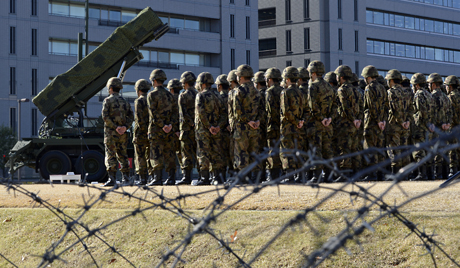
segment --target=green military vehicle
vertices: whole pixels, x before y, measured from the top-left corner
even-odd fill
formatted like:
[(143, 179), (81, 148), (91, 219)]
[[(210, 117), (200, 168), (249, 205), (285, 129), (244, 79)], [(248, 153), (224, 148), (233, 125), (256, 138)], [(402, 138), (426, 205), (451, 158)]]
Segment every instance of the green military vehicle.
[[(45, 179), (49, 179), (50, 174), (65, 174), (72, 171), (78, 174), (87, 174), (86, 181), (101, 180), (107, 175), (104, 163), (103, 123), (102, 118), (87, 118), (84, 112), (87, 102), (104, 88), (108, 79), (115, 76), (123, 77), (126, 70), (144, 57), (138, 50), (141, 46), (153, 40), (157, 40), (170, 29), (168, 25), (163, 23), (151, 8), (147, 7), (143, 10), (133, 19), (124, 25), (117, 28), (107, 40), (65, 73), (57, 76), (34, 98), (33, 102), (45, 117), (41, 125), (38, 138), (28, 138), (18, 142), (10, 152), (7, 165), (10, 169), (11, 177), (20, 167), (27, 166), (33, 168)], [(132, 149), (128, 154), (133, 155)]]

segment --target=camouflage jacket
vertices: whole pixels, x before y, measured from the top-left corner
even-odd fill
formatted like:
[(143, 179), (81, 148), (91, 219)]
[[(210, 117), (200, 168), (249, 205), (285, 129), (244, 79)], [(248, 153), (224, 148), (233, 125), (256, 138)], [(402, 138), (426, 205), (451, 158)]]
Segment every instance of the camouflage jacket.
[(429, 126), (431, 125), (432, 115), (431, 98), (430, 93), (423, 89), (419, 89), (415, 93), (412, 104), (412, 110), (414, 111), (413, 115), (413, 119), (415, 126), (427, 132)]
[(310, 106), (309, 107), (308, 97), (309, 91), (308, 93), (309, 88), (309, 84), (308, 83), (304, 83), (299, 86), (298, 87), (298, 88), (301, 92), (305, 101), (305, 103), (304, 110), (303, 110), (306, 120), (305, 124), (306, 126), (308, 122), (312, 120)]
[(375, 80), (366, 86), (364, 94), (364, 129), (370, 128), (373, 126), (377, 126), (379, 122), (387, 121), (386, 115), (388, 107), (387, 93), (383, 85)]
[(335, 95), (332, 86), (321, 77), (317, 77), (316, 81), (310, 81), (308, 91), (308, 98), (307, 100), (309, 108), (310, 114), (306, 116), (313, 118), (312, 120), (319, 122), (326, 118), (332, 118), (334, 98)]
[(398, 85), (397, 85), (389, 89), (388, 90), (389, 109), (388, 116), (388, 122), (391, 124), (397, 124), (401, 125), (403, 123), (410, 120), (407, 114), (407, 110), (405, 106), (406, 102), (405, 103), (404, 96), (402, 90), (402, 88)]
[(255, 130), (251, 128), (248, 124), (248, 122), (253, 121), (263, 120), (262, 117), (263, 114), (260, 110), (261, 96), (257, 89), (254, 86), (252, 82), (248, 82), (241, 85), (235, 89), (233, 99), (233, 107), (234, 123), (235, 127), (234, 132), (234, 139), (241, 138), (244, 132), (249, 130), (249, 135), (254, 136), (258, 135), (259, 129)]
[(458, 89), (455, 89), (451, 91), (448, 96), (451, 102), (452, 108), (452, 128), (457, 126), (460, 125), (460, 93)]
[(357, 92), (354, 88), (352, 84), (346, 82), (339, 87), (338, 92), (339, 103), (338, 108), (338, 115), (339, 113), (338, 124), (341, 126), (350, 127), (354, 126), (353, 121), (360, 119), (359, 102), (359, 97)]
[(195, 121), (195, 99), (197, 94), (195, 90), (189, 89), (181, 93), (179, 97), (179, 128), (181, 133), (187, 131), (194, 130)]
[(281, 135), (284, 136), (291, 134), (298, 133), (301, 131), (297, 127), (300, 121), (305, 121), (304, 108), (306, 102), (302, 93), (294, 84), (285, 89), (281, 93), (280, 111), (281, 117)]
[[(205, 88), (201, 92), (197, 94), (195, 102), (195, 129), (196, 137), (200, 139), (203, 137), (211, 137), (212, 135), (209, 130), (211, 126), (215, 127), (220, 126), (225, 119), (221, 114), (222, 110), (222, 100), (215, 94), (211, 88)], [(220, 136), (220, 131), (218, 135)]]
[[(358, 97), (359, 114), (358, 115), (359, 120), (363, 121), (364, 117), (364, 90), (357, 86), (358, 87), (354, 87), (355, 92)], [(363, 127), (362, 123), (361, 125), (361, 129)]]
[(446, 94), (445, 94), (440, 90), (442, 89), (438, 89), (434, 91), (433, 90), (432, 94), (434, 101), (434, 111), (433, 123), (437, 128), (441, 128), (442, 124), (447, 124), (452, 123), (452, 106), (450, 101)]
[[(223, 102), (224, 106), (224, 116), (226, 119), (226, 126), (229, 126), (228, 114), (229, 104), (229, 100), (228, 102), (229, 96), (229, 90), (224, 90), (224, 89), (220, 92), (220, 96)], [(223, 129), (224, 132), (228, 132), (227, 127), (224, 128), (226, 129)]]
[(147, 98), (147, 93), (142, 93), (134, 102), (135, 111), (134, 115), (133, 144), (136, 141), (148, 141), (148, 134), (149, 116)]
[(235, 92), (235, 89), (230, 89), (228, 93), (228, 98), (227, 96), (228, 104), (228, 121), (230, 128), (231, 132), (232, 130), (232, 133), (235, 127), (234, 121), (233, 104), (233, 100)]
[(267, 88), (263, 88), (259, 90), (260, 96), (261, 96), (259, 102), (259, 116), (260, 126), (259, 130), (265, 135), (267, 130), (267, 113), (265, 108), (266, 106), (266, 94)]
[(414, 94), (410, 87), (406, 88), (401, 88), (403, 93), (406, 110), (408, 116), (412, 123), (414, 111), (412, 103), (413, 103), (414, 95)]
[(266, 93), (265, 102), (265, 108), (267, 115), (267, 139), (273, 139), (278, 140), (280, 136), (280, 96), (283, 88), (278, 85), (275, 85), (267, 89)]
[(331, 84), (331, 87), (333, 91), (333, 103), (331, 111), (332, 126), (335, 126), (333, 125), (337, 124), (339, 116), (338, 111), (338, 107), (340, 103), (340, 101), (338, 97), (338, 87), (336, 86), (332, 86)]
[(104, 99), (103, 103), (102, 112), (102, 118), (104, 122), (104, 131), (116, 131), (117, 126), (125, 126), (128, 130), (132, 124), (134, 119), (134, 115), (130, 105), (124, 98), (117, 93), (114, 93)]
[(216, 90), (218, 89), (211, 89), (211, 91), (215, 94), (219, 101), (219, 110), (220, 118), (218, 127), (219, 126), (221, 130), (221, 131), (225, 130), (228, 125), (228, 117), (227, 108), (228, 108), (225, 102), (225, 98)]
[[(164, 138), (174, 133), (174, 126), (176, 122), (173, 120), (177, 119), (174, 115), (175, 110), (174, 105), (175, 101), (173, 95), (163, 87), (161, 85), (160, 87), (156, 87), (151, 91), (149, 93), (147, 99), (149, 107), (149, 117), (150, 117), (148, 134), (150, 139), (159, 138)], [(162, 128), (166, 125), (172, 124), (173, 128), (169, 133), (165, 133)]]
[(174, 99), (173, 106), (173, 118), (174, 116), (173, 123), (174, 121), (173, 127), (171, 131), (175, 133), (180, 131), (179, 124), (179, 96), (181, 95), (177, 94), (172, 94)]

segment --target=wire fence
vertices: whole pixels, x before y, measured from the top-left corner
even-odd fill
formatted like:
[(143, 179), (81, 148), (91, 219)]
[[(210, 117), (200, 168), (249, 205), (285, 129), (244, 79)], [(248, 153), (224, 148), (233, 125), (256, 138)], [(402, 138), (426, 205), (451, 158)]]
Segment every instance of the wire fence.
[[(400, 169), (398, 173), (393, 174), (386, 169), (391, 163), (390, 158), (349, 175), (336, 164), (343, 159), (361, 156), (367, 161), (371, 155), (384, 154), (388, 148), (372, 148), (332, 159), (323, 159), (316, 157), (315, 150), (306, 152), (295, 149), (283, 151), (301, 163), (301, 168), (265, 183), (258, 181), (248, 184), (242, 184), (252, 169), (267, 159), (270, 155), (279, 153), (279, 151), (267, 149), (256, 157), (256, 161), (230, 179), (228, 184), (206, 187), (198, 187), (198, 191), (191, 193), (181, 193), (181, 187), (177, 187), (177, 196), (165, 195), (161, 187), (154, 187), (125, 185), (116, 185), (112, 188), (107, 189), (84, 183), (74, 186), (87, 188), (89, 199), (82, 197), (83, 204), (78, 213), (70, 213), (64, 208), (55, 205), (25, 187), (10, 180), (3, 180), (1, 183), (12, 197), (23, 195), (33, 201), (33, 207), (41, 207), (47, 209), (60, 223), (63, 234), (46, 248), (41, 249), (43, 253), (36, 257), (40, 260), (37, 267), (46, 267), (53, 263), (66, 263), (65, 254), (77, 248), (83, 248), (82, 254), (87, 254), (96, 268), (103, 266), (94, 253), (94, 249), (88, 245), (90, 240), (98, 240), (108, 251), (122, 259), (126, 266), (138, 267), (135, 257), (117, 247), (103, 234), (111, 227), (128, 219), (140, 216), (148, 223), (145, 213), (149, 211), (165, 211), (188, 223), (189, 227), (185, 235), (179, 238), (175, 236), (175, 243), (168, 249), (161, 249), (161, 259), (152, 260), (151, 266), (160, 267), (181, 267), (189, 261), (183, 255), (189, 250), (193, 239), (202, 239), (202, 234), (215, 241), (216, 248), (222, 249), (221, 253), (231, 256), (239, 267), (256, 267), (258, 261), (281, 236), (289, 234), (288, 230), (299, 227), (308, 229), (312, 236), (328, 236), (318, 247), (303, 255), (298, 267), (316, 267), (334, 256), (340, 249), (349, 250), (347, 245), (353, 241), (360, 245), (364, 233), (375, 233), (375, 224), (385, 218), (392, 217), (407, 229), (408, 235), (414, 235), (431, 260), (431, 266), (438, 267), (438, 258), (435, 251), (449, 261), (452, 266), (460, 267), (459, 263), (444, 249), (442, 242), (435, 239), (435, 233), (429, 233), (421, 226), (404, 215), (403, 208), (412, 202), (421, 199), (455, 183), (460, 172), (454, 175), (451, 181), (445, 182), (442, 187), (430, 189), (397, 203), (390, 204), (385, 201), (385, 197), (395, 188), (405, 193), (400, 183), (408, 178), (409, 174), (438, 155), (448, 161), (448, 153), (460, 147), (454, 140), (460, 135), (460, 130), (456, 129), (449, 133), (438, 133), (439, 137), (421, 144), (397, 147), (403, 152), (396, 156), (396, 160), (404, 158), (416, 151), (425, 150), (427, 155), (418, 163), (412, 163)], [(224, 215), (249, 198), (256, 198), (263, 189), (271, 187), (278, 187), (278, 192), (282, 191), (281, 186), (283, 180), (292, 176), (302, 176), (313, 167), (319, 165), (332, 170), (332, 174), (345, 176), (348, 181), (338, 186), (326, 183), (309, 183), (297, 184), (297, 187), (310, 187), (324, 193), (314, 204), (305, 204), (302, 210), (288, 220), (253, 254), (248, 254), (230, 240), (221, 233), (214, 223), (224, 221)], [(317, 212), (319, 208), (339, 195), (348, 195), (352, 209), (347, 211), (344, 227), (336, 233), (322, 232), (310, 223), (313, 215), (327, 225), (329, 221)], [(133, 207), (124, 215), (93, 228), (85, 219), (85, 215), (105, 202), (112, 196), (129, 199)], [(371, 189), (374, 183), (367, 185), (358, 183), (366, 174), (374, 174), (378, 171), (383, 172), (388, 182), (384, 191), (378, 194), (372, 193)], [(184, 208), (186, 201), (214, 193), (217, 197), (210, 201), (198, 217), (195, 213)], [(14, 267), (20, 266), (0, 252), (0, 257)], [(235, 199), (228, 198), (235, 190), (245, 190)], [(64, 241), (72, 241), (63, 248)], [(369, 213), (377, 210), (381, 213)]]

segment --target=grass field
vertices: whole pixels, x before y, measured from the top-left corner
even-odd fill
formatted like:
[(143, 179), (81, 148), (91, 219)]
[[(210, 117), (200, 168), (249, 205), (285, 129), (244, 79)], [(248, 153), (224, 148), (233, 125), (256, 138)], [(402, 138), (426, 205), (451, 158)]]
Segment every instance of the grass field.
[[(328, 195), (333, 190), (319, 190), (303, 186), (282, 186), (266, 188), (259, 193), (248, 198), (220, 216), (210, 226), (218, 236), (230, 242), (236, 231), (236, 239), (229, 245), (248, 261), (278, 232), (280, 228), (300, 211), (313, 205)], [(52, 243), (58, 241), (65, 232), (65, 226), (48, 210), (35, 206), (31, 198), (18, 193), (8, 192), (0, 189), (0, 230), (1, 234), (0, 253), (20, 267), (36, 267), (42, 259), (35, 257), (43, 254)], [(137, 267), (154, 267), (168, 248), (172, 248), (187, 235), (191, 226), (186, 220), (170, 212), (161, 210), (149, 210), (142, 215), (128, 218), (110, 226), (101, 232), (104, 241), (118, 250)], [(433, 262), (414, 235), (404, 238), (410, 232), (405, 226), (394, 218), (385, 217), (374, 225), (375, 232), (366, 230), (360, 237), (360, 246), (353, 241), (347, 244), (351, 256), (342, 248), (333, 258), (325, 261), (320, 267), (429, 267)], [(318, 231), (320, 235), (314, 235), (312, 229), (304, 222), (290, 228), (278, 239), (253, 263), (253, 267), (297, 267), (302, 264), (304, 256), (321, 247), (328, 238), (337, 234), (346, 226), (345, 218), (352, 218), (362, 203), (359, 199), (351, 203), (349, 194), (338, 194), (317, 208), (316, 213), (307, 217), (308, 223)], [(402, 208), (406, 217), (430, 234), (435, 232), (437, 241), (444, 243), (443, 247), (452, 258), (460, 260), (459, 230), (460, 226), (460, 185), (454, 185), (423, 198), (415, 200)], [(209, 234), (200, 234), (194, 237), (183, 256), (186, 263), (180, 263), (177, 267), (234, 267), (238, 264), (235, 258), (223, 250)], [(22, 185), (28, 190), (35, 193), (55, 206), (66, 207), (65, 213), (75, 216), (80, 215), (85, 200), (99, 196), (100, 191), (69, 185)], [(90, 228), (97, 228), (126, 215), (139, 206), (139, 202), (118, 194), (109, 194), (104, 202), (91, 209), (81, 220)], [(49, 267), (94, 267), (90, 257), (76, 241), (75, 235), (69, 234), (57, 249), (56, 253), (65, 251), (62, 257), (66, 262), (57, 261)], [(441, 182), (405, 182), (401, 184), (403, 192), (395, 188), (385, 195), (385, 201), (392, 205), (401, 203), (428, 190), (437, 188)], [(101, 241), (93, 237), (87, 240), (87, 245), (100, 266), (121, 267), (130, 267), (129, 263), (118, 255), (111, 253)], [(203, 210), (217, 197), (217, 193), (209, 193), (196, 198), (190, 197), (182, 207), (187, 213), (198, 218), (203, 215)], [(249, 193), (249, 189), (235, 189), (225, 200), (225, 204), (230, 204)], [(391, 184), (382, 182), (377, 184), (361, 183), (365, 187), (373, 186), (370, 191), (374, 194), (383, 193)], [(440, 251), (435, 251), (435, 257), (438, 267), (452, 267), (451, 263)], [(157, 192), (163, 191), (164, 196), (172, 198), (178, 195), (177, 187), (156, 187)], [(198, 187), (184, 186), (179, 188), (181, 194), (201, 192), (214, 187)], [(139, 190), (134, 194), (154, 203), (161, 202), (154, 194)], [(369, 221), (381, 214), (376, 206), (365, 219)], [(13, 267), (5, 260), (0, 257), (0, 267)], [(125, 187), (124, 191), (133, 192), (136, 187)], [(78, 227), (78, 235), (85, 235), (83, 228)], [(330, 184), (333, 189), (341, 184)], [(141, 208), (148, 204), (140, 204)], [(172, 264), (172, 258), (167, 264)]]

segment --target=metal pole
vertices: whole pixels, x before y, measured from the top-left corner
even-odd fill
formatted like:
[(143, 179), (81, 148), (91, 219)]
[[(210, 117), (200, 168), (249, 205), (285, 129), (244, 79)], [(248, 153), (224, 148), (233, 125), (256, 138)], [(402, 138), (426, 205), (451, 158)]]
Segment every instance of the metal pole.
[(86, 0), (85, 3), (85, 13), (86, 11), (85, 20), (85, 56), (89, 54), (89, 40), (88, 33), (89, 15), (89, 0)]
[(81, 33), (78, 33), (78, 60), (77, 62), (81, 61), (83, 57), (83, 33), (79, 32)]
[[(18, 128), (17, 133), (18, 137), (17, 138), (19, 142), (21, 139), (21, 106), (21, 99), (18, 99), (18, 108), (17, 121), (18, 123), (17, 130)], [(17, 173), (18, 175), (18, 182), (20, 181), (21, 177), (21, 168), (19, 168)]]

